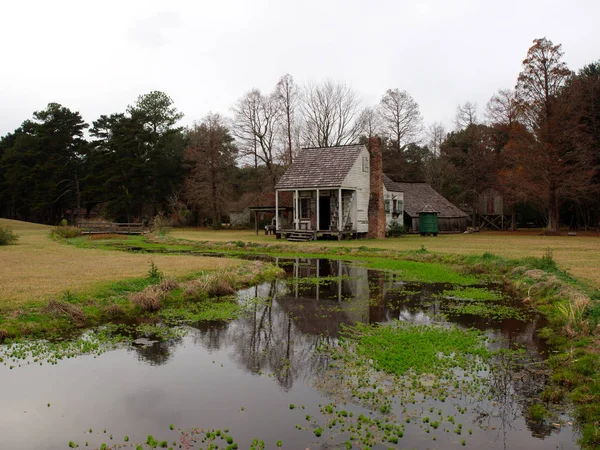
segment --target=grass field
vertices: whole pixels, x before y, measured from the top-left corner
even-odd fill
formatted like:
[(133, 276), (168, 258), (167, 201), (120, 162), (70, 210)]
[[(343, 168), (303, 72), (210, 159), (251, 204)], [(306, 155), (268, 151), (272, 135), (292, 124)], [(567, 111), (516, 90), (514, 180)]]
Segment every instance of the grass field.
[[(465, 235), (461, 234), (441, 235), (434, 237), (422, 237), (418, 235), (409, 235), (399, 238), (364, 240), (332, 241), (318, 241), (319, 245), (331, 247), (358, 247), (362, 246), (398, 250), (417, 250), (424, 246), (431, 252), (481, 255), (486, 252), (513, 259), (531, 256), (542, 257), (548, 249), (552, 250), (554, 258), (562, 269), (566, 270), (575, 277), (589, 282), (596, 287), (600, 287), (600, 237), (596, 234), (573, 236), (541, 236), (539, 231), (498, 232), (484, 232)], [(213, 241), (218, 242), (236, 241), (270, 243), (276, 243), (275, 236), (256, 235), (253, 231), (237, 230), (176, 229), (172, 233), (172, 237), (197, 241)], [(307, 244), (286, 242), (286, 244), (301, 246)]]
[(0, 246), (0, 307), (5, 308), (19, 307), (26, 303), (38, 303), (67, 290), (81, 292), (103, 283), (144, 276), (148, 273), (151, 259), (165, 275), (179, 276), (202, 270), (221, 269), (232, 267), (238, 264), (236, 260), (207, 257), (164, 255), (149, 255), (79, 248), (54, 241), (50, 236), (51, 227), (35, 224), (4, 219), (0, 219), (0, 226), (9, 226), (21, 237), (16, 245)]

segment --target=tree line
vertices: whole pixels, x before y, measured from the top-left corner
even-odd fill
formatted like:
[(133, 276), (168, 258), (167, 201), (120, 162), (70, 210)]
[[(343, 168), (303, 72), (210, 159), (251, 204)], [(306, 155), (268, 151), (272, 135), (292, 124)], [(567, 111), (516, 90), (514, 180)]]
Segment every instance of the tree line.
[(364, 105), (350, 85), (329, 80), (298, 86), (291, 75), (284, 75), (270, 93), (254, 89), (241, 96), (227, 116), (211, 113), (188, 128), (177, 126), (183, 116), (166, 93), (155, 91), (141, 96), (123, 112), (103, 115), (88, 126), (79, 113), (53, 102), (14, 131), (0, 138), (0, 214), (5, 217), (53, 224), (64, 218), (87, 215), (94, 211), (106, 218), (123, 221), (148, 219), (162, 213), (182, 224), (219, 224), (232, 206), (262, 201), (302, 147), (328, 147), (366, 141), (369, 137), (380, 136), (383, 142), (384, 170), (395, 180), (427, 182), (452, 201), (467, 210), (476, 212), (478, 195), (489, 186), (502, 192), (507, 203), (556, 231), (567, 215), (578, 218), (580, 224), (596, 226), (600, 207), (600, 61), (591, 63), (574, 74), (565, 64), (561, 47), (544, 38), (533, 40), (513, 89), (500, 89), (487, 103), (481, 120), (476, 103), (468, 102), (458, 106), (453, 130), (446, 130), (441, 123), (425, 124), (417, 102), (406, 90), (388, 88), (377, 105)]

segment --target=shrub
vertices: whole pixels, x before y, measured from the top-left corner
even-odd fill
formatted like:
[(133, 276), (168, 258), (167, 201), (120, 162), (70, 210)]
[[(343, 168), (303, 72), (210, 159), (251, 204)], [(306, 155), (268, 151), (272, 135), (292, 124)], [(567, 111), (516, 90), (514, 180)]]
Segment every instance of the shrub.
[(163, 278), (163, 274), (160, 270), (154, 263), (151, 259), (150, 262), (150, 267), (148, 271), (148, 278), (151, 279), (159, 280)]
[(401, 224), (397, 221), (393, 220), (389, 225), (387, 231), (387, 235), (393, 237), (400, 237), (406, 234), (407, 230), (405, 226), (406, 225)]
[(538, 403), (533, 403), (529, 408), (529, 416), (532, 421), (540, 423), (544, 421), (545, 418), (549, 416), (548, 410), (542, 405)]
[(160, 235), (164, 235), (168, 233), (172, 227), (172, 221), (161, 213), (157, 215), (152, 219), (151, 224), (151, 231)]
[(143, 290), (132, 295), (130, 300), (141, 309), (144, 311), (154, 312), (160, 309), (164, 293), (159, 286), (154, 285), (147, 287)]
[(179, 288), (179, 284), (175, 279), (171, 277), (166, 277), (168, 278), (163, 278), (159, 284), (159, 289), (164, 292), (169, 292), (175, 290)]
[(589, 299), (582, 295), (573, 295), (565, 301), (567, 302), (557, 304), (555, 307), (563, 327), (563, 332), (568, 336), (575, 336), (579, 334), (588, 334), (593, 332), (596, 324), (593, 319), (589, 315), (588, 309), (589, 303)]
[(59, 237), (64, 238), (71, 238), (79, 236), (83, 233), (80, 228), (61, 224), (61, 225), (57, 226), (52, 229), (52, 234)]
[(0, 245), (7, 245), (16, 243), (16, 242), (19, 238), (18, 234), (14, 233), (11, 227), (0, 227)]
[(208, 295), (212, 297), (215, 296), (219, 297), (224, 296), (235, 294), (235, 290), (230, 280), (222, 278), (217, 278), (209, 287), (207, 291)]
[(109, 317), (118, 317), (123, 315), (125, 311), (123, 309), (120, 305), (114, 303), (104, 307), (104, 313)]

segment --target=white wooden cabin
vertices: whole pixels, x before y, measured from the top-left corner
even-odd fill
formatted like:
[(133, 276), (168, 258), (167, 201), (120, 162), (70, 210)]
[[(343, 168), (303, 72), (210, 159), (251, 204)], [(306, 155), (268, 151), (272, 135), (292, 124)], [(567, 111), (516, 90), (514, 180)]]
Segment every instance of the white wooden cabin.
[[(302, 149), (292, 165), (285, 173), (275, 187), (276, 197), (276, 209), (279, 205), (279, 193), (284, 192), (293, 192), (293, 222), (285, 228), (277, 214), (276, 218), (276, 236), (294, 240), (311, 240), (331, 236), (341, 239), (348, 237), (365, 237), (369, 231), (369, 201), (372, 183), (371, 175), (383, 183), (383, 174), (372, 170), (370, 153), (365, 145), (350, 145), (334, 147)], [(402, 220), (403, 199), (401, 190), (388, 178), (389, 184), (387, 190), (384, 182), (383, 191), (389, 201), (390, 211), (386, 216), (390, 220)]]

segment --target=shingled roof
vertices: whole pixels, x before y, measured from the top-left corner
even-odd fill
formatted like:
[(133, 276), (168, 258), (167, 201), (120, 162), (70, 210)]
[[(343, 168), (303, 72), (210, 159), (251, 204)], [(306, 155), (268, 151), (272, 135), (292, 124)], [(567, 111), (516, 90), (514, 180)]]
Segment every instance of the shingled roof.
[(386, 190), (390, 192), (402, 192), (402, 190), (398, 184), (392, 180), (385, 174), (383, 174), (383, 183), (385, 187)]
[(419, 213), (427, 206), (433, 210), (438, 212), (438, 217), (443, 218), (450, 218), (467, 217), (467, 214), (461, 210), (442, 196), (426, 183), (419, 183), (398, 182), (394, 183), (404, 192), (404, 210), (410, 217), (418, 217)]
[(301, 150), (291, 166), (284, 174), (276, 185), (274, 189), (286, 189), (320, 187), (335, 187), (340, 186), (359, 156), (361, 151), (365, 149), (365, 145), (349, 145), (344, 146), (321, 148), (307, 148)]

